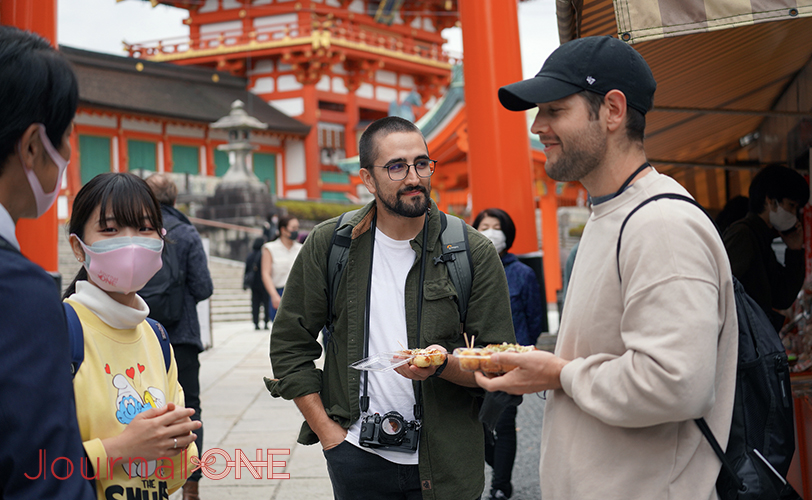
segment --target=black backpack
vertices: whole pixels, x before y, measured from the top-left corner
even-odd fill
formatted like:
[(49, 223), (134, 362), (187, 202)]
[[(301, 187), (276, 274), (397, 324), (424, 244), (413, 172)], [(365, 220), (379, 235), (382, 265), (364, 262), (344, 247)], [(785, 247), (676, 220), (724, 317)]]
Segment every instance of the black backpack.
[(150, 309), (150, 318), (154, 319), (164, 325), (170, 327), (181, 319), (185, 292), (185, 270), (180, 266), (181, 261), (177, 242), (172, 239), (171, 235), (173, 229), (183, 222), (176, 220), (164, 227), (167, 231), (162, 258), (162, 267), (156, 274), (138, 293), (146, 302)]
[[(722, 469), (717, 479), (716, 487), (721, 500), (758, 500), (801, 499), (785, 479), (795, 450), (794, 431), (794, 415), (787, 356), (778, 334), (764, 312), (746, 292), (734, 276), (733, 282), (739, 331), (737, 373), (733, 414), (727, 450), (723, 451), (703, 417), (695, 421), (722, 463)], [(685, 201), (698, 207), (713, 221), (709, 214), (692, 198), (672, 193), (663, 193), (644, 200), (627, 215), (621, 227), (617, 245), (617, 264), (620, 277), (619, 261), (623, 229), (631, 216), (648, 203), (664, 198)]]
[[(461, 333), (467, 316), (467, 308), (472, 286), (473, 266), (468, 239), (466, 223), (462, 219), (452, 216), (448, 216), (440, 210), (442, 255), (433, 259), (434, 266), (444, 262), (448, 267), (448, 272), (457, 293), (457, 303), (460, 316)], [(347, 260), (353, 227), (349, 225), (342, 227), (342, 222), (345, 218), (350, 219), (359, 211), (355, 210), (340, 215), (336, 224), (328, 249), (328, 276), (327, 280), (328, 290), (328, 323), (323, 330), (326, 343), (330, 341), (334, 328), (333, 321), (335, 312), (334, 305), (339, 283)]]

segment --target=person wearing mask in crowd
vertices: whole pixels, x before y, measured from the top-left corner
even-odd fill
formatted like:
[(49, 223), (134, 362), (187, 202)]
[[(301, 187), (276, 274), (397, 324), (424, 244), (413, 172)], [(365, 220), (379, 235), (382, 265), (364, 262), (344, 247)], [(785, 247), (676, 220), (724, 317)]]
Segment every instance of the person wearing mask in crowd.
[(715, 221), (720, 233), (724, 235), (725, 232), (730, 225), (744, 218), (747, 214), (749, 210), (749, 199), (745, 196), (738, 195), (732, 198), (728, 201), (720, 212), (716, 216)]
[(554, 354), (544, 351), (496, 354), (493, 361), (518, 365), (505, 375), (489, 379), (477, 373), (477, 380), (483, 388), (517, 394), (547, 391), (541, 447), (540, 476), (543, 499), (613, 499), (630, 500), (672, 499), (714, 500), (721, 463), (694, 420), (703, 417), (724, 450), (731, 426), (736, 384), (738, 329), (733, 283), (728, 258), (714, 223), (697, 207), (687, 201), (664, 198), (647, 203), (628, 218), (619, 247), (621, 224), (643, 201), (659, 194), (691, 195), (673, 179), (655, 171), (647, 161), (644, 145), (645, 115), (652, 107), (656, 83), (648, 64), (633, 47), (613, 37), (586, 37), (564, 43), (549, 56), (536, 77), (499, 88), (499, 99), (505, 108), (515, 111), (539, 108), (531, 129), (545, 146), (547, 175), (560, 182), (581, 182), (591, 197), (594, 209), (585, 227), (573, 269)]
[(260, 330), (260, 309), (264, 309), (264, 329), (268, 330), (270, 319), (270, 297), (263, 283), (263, 279), (261, 270), (262, 254), (262, 248), (266, 241), (264, 237), (257, 237), (253, 242), (251, 251), (246, 258), (245, 265), (243, 288), (251, 290), (251, 297), (252, 319), (256, 330)]
[[(805, 277), (805, 268), (803, 228), (798, 216), (809, 199), (809, 186), (801, 174), (784, 166), (770, 165), (758, 172), (751, 182), (749, 192), (749, 210), (744, 219), (730, 225), (723, 235), (734, 275), (742, 284), (746, 291), (766, 313), (775, 328), (779, 332), (786, 318), (777, 311), (790, 308), (803, 284)], [(772, 241), (779, 236), (786, 245), (783, 264), (779, 262), (772, 248)]]
[(262, 229), (265, 242), (274, 241), (278, 236), (278, 229), (279, 215), (271, 211), (267, 216)]
[(279, 238), (263, 245), (261, 266), (262, 274), (262, 280), (266, 290), (270, 297), (269, 311), (271, 320), (274, 320), (281, 301), (281, 297), (285, 288), (291, 268), (302, 247), (298, 240), (299, 230), (299, 221), (294, 217), (286, 215), (279, 218)]
[[(47, 212), (57, 198), (71, 154), (70, 137), (78, 100), (77, 80), (67, 61), (43, 37), (8, 26), (0, 27), (0, 181), (0, 341), (0, 498), (55, 498), (94, 499), (92, 483), (82, 478), (78, 471), (84, 452), (78, 426), (70, 375), (70, 352), (65, 315), (59, 300), (59, 291), (52, 277), (22, 254), (15, 233), (20, 218), (36, 218)], [(65, 461), (55, 461), (54, 473), (40, 477), (43, 469), (50, 472), (41, 461), (45, 452), (48, 457), (66, 457)], [(68, 477), (68, 462), (74, 472)]]
[[(534, 345), (541, 332), (542, 324), (541, 295), (539, 283), (535, 273), (530, 267), (520, 262), (516, 256), (508, 252), (514, 242), (516, 230), (513, 220), (505, 211), (497, 208), (488, 208), (479, 213), (474, 220), (472, 225), (492, 242), (500, 256), (506, 275), (509, 288), (512, 318), (517, 343), (524, 345)], [(512, 471), (516, 453), (516, 423), (517, 405), (506, 405), (497, 422), (496, 428), (495, 443), (486, 438), (486, 461), (493, 469), (489, 499), (510, 498), (513, 490), (511, 482)]]
[[(173, 348), (178, 371), (178, 381), (183, 389), (186, 406), (195, 410), (192, 420), (201, 422), (200, 386), (199, 377), (200, 366), (198, 355), (204, 350), (201, 338), (200, 324), (197, 312), (197, 303), (210, 297), (213, 292), (213, 284), (204, 247), (197, 231), (186, 216), (175, 208), (178, 193), (177, 186), (168, 174), (158, 173), (150, 176), (146, 181), (160, 204), (164, 228), (169, 228), (165, 237), (168, 245), (174, 245), (174, 252), (178, 258), (177, 263), (184, 272), (183, 302), (180, 318), (176, 323), (165, 325)], [(196, 469), (189, 477), (187, 482), (183, 487), (183, 500), (199, 500), (198, 485), (202, 475), (201, 469)], [(203, 451), (203, 425), (195, 431), (197, 438), (195, 443), (200, 455)]]
[(81, 321), (84, 355), (73, 381), (80, 432), (92, 473), (95, 477), (98, 499), (121, 498), (165, 498), (183, 485), (197, 455), (193, 431), (199, 429), (200, 422), (190, 420), (195, 410), (184, 407), (183, 391), (178, 382), (178, 366), (173, 357), (167, 362), (157, 334), (146, 320), (150, 309), (137, 293), (162, 266), (161, 255), (164, 243), (161, 207), (144, 180), (128, 173), (104, 173), (93, 178), (77, 193), (68, 227), (69, 239), (74, 256), (83, 265), (63, 296)]
[[(424, 367), (406, 364), (387, 372), (359, 372), (347, 366), (363, 358), (367, 342), (369, 355), (409, 348), (435, 348), (449, 352), (465, 345), (464, 331), (479, 344), (514, 342), (507, 281), (493, 244), (471, 227), (465, 226), (473, 271), (465, 330), (461, 328), (455, 289), (442, 258), (441, 214), (430, 196), (433, 165), (422, 133), (413, 123), (398, 117), (385, 117), (370, 124), (360, 138), (360, 177), (375, 199), (341, 223), (352, 228), (346, 263), (336, 291), (333, 318), (328, 317), (327, 253), (338, 221), (334, 218), (319, 225), (310, 234), (293, 267), (271, 335), (270, 358), (276, 380), (265, 381), (273, 396), (293, 400), (306, 419), (298, 439), (301, 444), (321, 443), (336, 499), (370, 500), (478, 499), (484, 488), (484, 435), (478, 418), (479, 402), (473, 373), (462, 371), (458, 359), (448, 354), (444, 364)], [(398, 444), (386, 440), (384, 433), (407, 428), (407, 421), (420, 426), (417, 438)], [(323, 352), (318, 335), (328, 322), (332, 324), (325, 341), (323, 370), (314, 364)], [(374, 414), (383, 415), (397, 411), (403, 424), (389, 417), (374, 424)], [(381, 429), (376, 439), (372, 429)]]

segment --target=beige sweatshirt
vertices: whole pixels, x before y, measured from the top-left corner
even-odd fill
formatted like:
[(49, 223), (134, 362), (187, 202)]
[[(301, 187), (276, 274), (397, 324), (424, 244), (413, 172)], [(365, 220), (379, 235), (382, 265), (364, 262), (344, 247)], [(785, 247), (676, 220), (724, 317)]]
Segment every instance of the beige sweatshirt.
[(579, 500), (716, 500), (715, 483), (721, 464), (692, 419), (704, 416), (721, 445), (726, 447), (733, 407), (737, 352), (737, 321), (730, 267), (724, 246), (713, 224), (698, 208), (684, 201), (659, 199), (632, 215), (624, 231), (620, 258), (621, 284), (616, 263), (616, 247), (621, 224), (628, 213), (646, 198), (665, 191), (691, 196), (672, 178), (653, 172), (640, 179), (618, 197), (594, 207), (579, 246), (562, 317), (556, 354), (571, 361), (561, 373), (562, 389), (549, 393), (544, 416), (540, 471), (543, 500)]

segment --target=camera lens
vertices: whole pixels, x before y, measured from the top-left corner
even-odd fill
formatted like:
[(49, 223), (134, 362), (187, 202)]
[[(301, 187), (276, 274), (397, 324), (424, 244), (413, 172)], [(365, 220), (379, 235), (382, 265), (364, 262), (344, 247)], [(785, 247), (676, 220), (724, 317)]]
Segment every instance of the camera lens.
[(390, 412), (384, 416), (380, 426), (382, 432), (391, 438), (397, 438), (405, 432), (405, 426), (402, 417), (396, 412)]

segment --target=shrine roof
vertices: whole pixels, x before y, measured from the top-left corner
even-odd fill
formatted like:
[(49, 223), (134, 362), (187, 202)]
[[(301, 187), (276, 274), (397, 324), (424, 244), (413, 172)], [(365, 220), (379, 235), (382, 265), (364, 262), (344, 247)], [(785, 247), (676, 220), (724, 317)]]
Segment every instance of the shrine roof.
[[(415, 123), (421, 131), (427, 142), (431, 142), (433, 138), (441, 134), (449, 125), (454, 117), (465, 108), (464, 82), (463, 67), (461, 63), (453, 66), (451, 82), (445, 93), (428, 112), (419, 119)], [(339, 160), (337, 164), (341, 170), (355, 175), (360, 169), (360, 161), (358, 156)], [(544, 147), (535, 134), (529, 133), (531, 150), (543, 151)], [(494, 99), (498, 98), (494, 94)]]
[(308, 134), (311, 127), (283, 113), (247, 90), (247, 80), (208, 68), (159, 63), (60, 46), (60, 51), (73, 65), (79, 84), (80, 103), (88, 105), (186, 120), (211, 123), (229, 114), (233, 102), (238, 99), (244, 101), (246, 112), (268, 125), (267, 131), (303, 136)]

